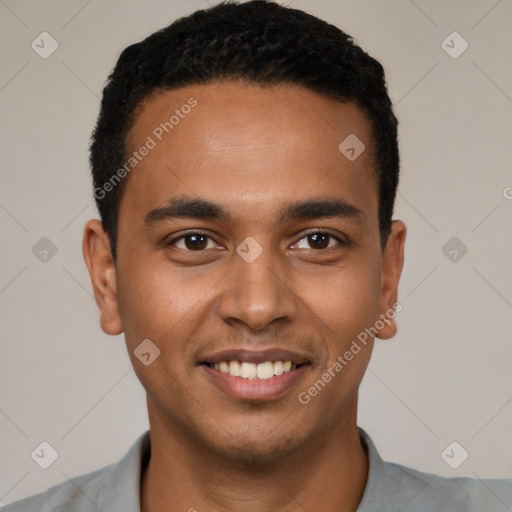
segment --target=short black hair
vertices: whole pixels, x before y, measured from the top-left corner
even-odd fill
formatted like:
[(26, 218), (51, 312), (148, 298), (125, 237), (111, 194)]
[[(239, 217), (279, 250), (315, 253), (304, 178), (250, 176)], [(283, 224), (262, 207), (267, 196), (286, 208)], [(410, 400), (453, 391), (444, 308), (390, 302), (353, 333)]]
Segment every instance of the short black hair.
[(148, 95), (157, 90), (173, 89), (189, 85), (235, 80), (268, 86), (283, 84), (298, 85), (341, 102), (352, 102), (363, 110), (371, 122), (376, 154), (377, 175), (379, 184), (379, 224), (381, 244), (384, 248), (390, 232), (399, 174), (399, 154), (397, 136), (397, 123), (388, 94), (383, 66), (359, 47), (349, 35), (333, 25), (305, 12), (264, 0), (256, 0), (243, 3), (226, 1), (207, 9), (197, 11), (152, 34), (145, 39), (124, 49), (105, 85), (98, 120), (91, 138), (90, 159), (96, 201), (103, 226), (110, 240), (113, 259), (116, 260), (117, 225), (120, 200), (128, 175), (119, 171), (127, 159), (127, 136), (135, 120), (137, 108)]

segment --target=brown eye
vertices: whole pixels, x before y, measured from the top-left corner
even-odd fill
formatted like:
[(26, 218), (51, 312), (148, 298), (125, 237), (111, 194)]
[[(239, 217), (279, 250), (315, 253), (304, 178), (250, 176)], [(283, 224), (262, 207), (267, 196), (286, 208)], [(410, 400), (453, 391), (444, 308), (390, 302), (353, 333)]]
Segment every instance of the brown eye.
[(204, 249), (207, 244), (208, 237), (200, 234), (194, 234), (190, 235), (186, 235), (184, 238), (186, 247), (191, 250), (197, 250)]
[(308, 235), (308, 241), (311, 247), (317, 249), (322, 249), (326, 248), (329, 244), (330, 235), (326, 233), (313, 233), (315, 234)]
[(195, 251), (201, 251), (207, 248), (208, 243), (211, 239), (210, 237), (204, 234), (200, 233), (188, 233), (170, 241), (168, 245), (174, 245), (179, 248), (184, 250)]
[(343, 246), (344, 242), (336, 236), (328, 232), (321, 231), (317, 231), (304, 235), (295, 245), (295, 247), (301, 249), (314, 249), (318, 250), (327, 249), (337, 246)]

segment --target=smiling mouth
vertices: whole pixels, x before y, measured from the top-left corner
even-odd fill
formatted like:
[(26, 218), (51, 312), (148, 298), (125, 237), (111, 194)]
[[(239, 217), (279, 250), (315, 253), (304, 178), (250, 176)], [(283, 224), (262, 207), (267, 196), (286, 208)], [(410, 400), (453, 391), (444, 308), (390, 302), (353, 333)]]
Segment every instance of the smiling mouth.
[(231, 360), (229, 361), (221, 361), (217, 363), (211, 363), (207, 362), (203, 363), (213, 369), (227, 375), (244, 379), (257, 380), (266, 380), (274, 378), (293, 371), (307, 363), (301, 364), (297, 364), (290, 361), (267, 361), (260, 363), (254, 363), (246, 361)]

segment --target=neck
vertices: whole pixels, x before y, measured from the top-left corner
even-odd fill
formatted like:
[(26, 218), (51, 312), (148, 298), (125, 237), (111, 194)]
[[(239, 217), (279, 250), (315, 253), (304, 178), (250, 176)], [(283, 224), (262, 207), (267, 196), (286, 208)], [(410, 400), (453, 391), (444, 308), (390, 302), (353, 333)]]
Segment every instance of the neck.
[(367, 480), (369, 465), (367, 455), (359, 440), (355, 417), (351, 423), (305, 443), (301, 448), (277, 461), (247, 464), (214, 454), (198, 442), (174, 432), (170, 433), (157, 421), (152, 422), (150, 414), (151, 436), (151, 457), (148, 465), (141, 477), (141, 512), (155, 512), (163, 510), (180, 510), (192, 512), (249, 512), (321, 510), (325, 512), (355, 512), (361, 500)]

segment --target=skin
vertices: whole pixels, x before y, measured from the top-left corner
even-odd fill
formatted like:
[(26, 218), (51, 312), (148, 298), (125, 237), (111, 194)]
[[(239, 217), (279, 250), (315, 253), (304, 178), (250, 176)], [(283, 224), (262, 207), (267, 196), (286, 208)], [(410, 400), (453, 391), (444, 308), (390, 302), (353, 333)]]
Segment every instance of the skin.
[[(146, 391), (152, 450), (150, 463), (141, 480), (141, 511), (150, 512), (165, 510), (232, 511), (355, 511), (362, 497), (368, 473), (368, 460), (357, 434), (357, 392), (370, 359), (373, 339), (305, 406), (297, 400), (299, 392), (307, 390), (347, 350), (354, 339), (396, 303), (406, 230), (402, 221), (394, 221), (384, 252), (380, 244), (377, 183), (371, 125), (362, 111), (352, 103), (343, 104), (300, 87), (285, 85), (269, 88), (233, 82), (191, 86), (176, 90), (155, 92), (142, 104), (128, 138), (130, 151), (140, 147), (156, 127), (193, 96), (199, 104), (131, 172), (120, 203), (117, 264), (112, 261), (109, 241), (99, 220), (90, 220), (84, 230), (83, 251), (100, 311), (102, 329), (111, 336), (123, 332), (134, 369)], [(306, 354), (309, 362), (297, 384), (276, 399), (259, 401), (234, 398), (215, 385), (199, 361), (209, 351), (237, 348), (260, 349), (278, 347)], [(222, 220), (176, 218), (145, 225), (146, 214), (175, 197), (208, 199), (231, 211), (231, 218)], [(280, 210), (290, 202), (323, 198), (340, 199), (360, 209), (359, 216), (280, 220)], [(366, 149), (353, 163), (343, 156), (337, 146), (351, 133), (364, 142)], [(133, 352), (148, 337), (162, 352), (150, 366), (142, 365)], [(264, 249), (261, 255), (250, 264), (237, 254), (236, 247), (249, 235)], [(208, 236), (203, 249), (170, 240), (196, 230)], [(308, 235), (310, 231), (326, 232), (348, 243), (342, 244), (332, 237), (319, 249)], [(390, 339), (397, 331), (393, 319), (378, 332), (379, 339)]]

